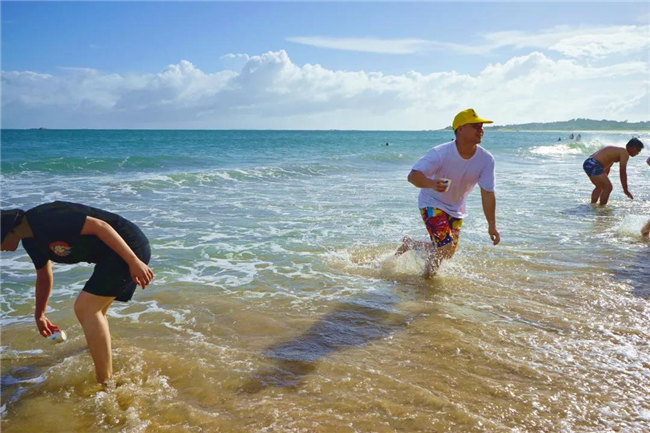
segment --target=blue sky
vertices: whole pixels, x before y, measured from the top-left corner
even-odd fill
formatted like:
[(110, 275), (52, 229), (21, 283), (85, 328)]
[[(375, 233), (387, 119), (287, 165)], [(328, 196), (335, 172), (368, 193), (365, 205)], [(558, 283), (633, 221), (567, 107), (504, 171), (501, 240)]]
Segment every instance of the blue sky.
[(580, 117), (633, 121), (650, 120), (649, 80), (650, 8), (647, 2), (386, 2), (28, 2), (2, 1), (2, 127), (97, 128), (437, 129), (447, 126), (455, 113), (469, 106), (500, 124), (562, 120)]

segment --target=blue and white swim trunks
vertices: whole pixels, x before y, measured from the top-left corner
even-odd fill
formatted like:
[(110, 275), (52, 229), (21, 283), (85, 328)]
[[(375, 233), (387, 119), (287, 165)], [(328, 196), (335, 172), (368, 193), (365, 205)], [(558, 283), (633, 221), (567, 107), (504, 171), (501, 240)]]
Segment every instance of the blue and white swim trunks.
[(583, 168), (585, 172), (589, 177), (596, 176), (606, 173), (602, 165), (599, 161), (595, 159), (590, 157), (591, 158), (586, 159), (583, 164)]

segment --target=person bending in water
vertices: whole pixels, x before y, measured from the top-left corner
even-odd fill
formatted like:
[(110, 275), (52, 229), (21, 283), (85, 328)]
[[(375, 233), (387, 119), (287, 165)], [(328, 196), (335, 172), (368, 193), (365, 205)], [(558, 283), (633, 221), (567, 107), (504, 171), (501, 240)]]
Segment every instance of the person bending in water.
[(624, 193), (632, 200), (633, 196), (628, 189), (626, 168), (629, 157), (633, 157), (639, 154), (645, 145), (637, 138), (633, 138), (627, 143), (625, 148), (614, 146), (607, 146), (594, 153), (583, 162), (583, 169), (595, 187), (591, 195), (591, 203), (594, 204), (598, 203), (602, 206), (606, 205), (613, 188), (608, 176), (612, 165), (616, 162), (619, 162), (620, 180)]
[(80, 204), (64, 202), (55, 202), (40, 205), (29, 210), (14, 209), (1, 211), (1, 251), (15, 251), (21, 240), (36, 269), (35, 298), (35, 318), (39, 333), (44, 337), (61, 330), (44, 315), (53, 285), (52, 262), (73, 264), (84, 261), (96, 264), (94, 271), (75, 301), (74, 311), (83, 329), (94, 364), (97, 382), (104, 384), (112, 375), (112, 361), (110, 333), (106, 313), (113, 300), (129, 302), (138, 284), (144, 289), (153, 279), (154, 273), (148, 265), (151, 253), (148, 240), (137, 226), (119, 215)]
[(456, 250), (463, 218), (466, 214), (466, 198), (478, 182), (481, 189), (482, 206), (488, 225), (488, 232), (494, 245), (500, 243), (500, 235), (496, 227), (496, 200), (494, 190), (494, 158), (490, 153), (479, 145), (483, 135), (483, 124), (494, 122), (479, 117), (472, 108), (457, 113), (452, 124), (456, 140), (432, 148), (414, 165), (408, 176), (408, 181), (420, 189), (418, 201), (421, 216), (431, 239), (431, 243), (416, 241), (406, 236), (395, 254), (399, 255), (410, 249), (424, 249), (428, 258), (424, 277), (428, 278), (435, 274), (442, 260), (451, 258)]

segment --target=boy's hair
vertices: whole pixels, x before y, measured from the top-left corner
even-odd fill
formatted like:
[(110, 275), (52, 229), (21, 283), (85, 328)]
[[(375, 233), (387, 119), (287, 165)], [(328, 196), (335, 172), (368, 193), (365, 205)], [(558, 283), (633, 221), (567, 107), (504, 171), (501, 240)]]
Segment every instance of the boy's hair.
[(1, 240), (3, 241), (9, 232), (17, 225), (21, 222), (24, 216), (25, 212), (20, 209), (13, 209), (11, 210), (2, 210), (1, 213), (0, 227), (1, 231)]
[(637, 138), (631, 138), (626, 145), (626, 147), (635, 147), (641, 150), (642, 149), (644, 148), (644, 144)]

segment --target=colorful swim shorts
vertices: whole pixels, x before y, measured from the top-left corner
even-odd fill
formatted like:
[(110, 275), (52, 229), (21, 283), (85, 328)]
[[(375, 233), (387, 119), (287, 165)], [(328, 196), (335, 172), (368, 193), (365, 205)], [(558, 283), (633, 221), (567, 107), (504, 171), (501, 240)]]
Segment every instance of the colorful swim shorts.
[(441, 209), (430, 207), (420, 209), (421, 215), (431, 239), (433, 243), (437, 248), (448, 244), (453, 243), (454, 250), (457, 246), (462, 225), (462, 219), (453, 217), (449, 215)]
[(584, 161), (583, 166), (584, 171), (589, 177), (596, 176), (606, 173), (601, 163), (597, 160), (593, 158), (589, 158)]

